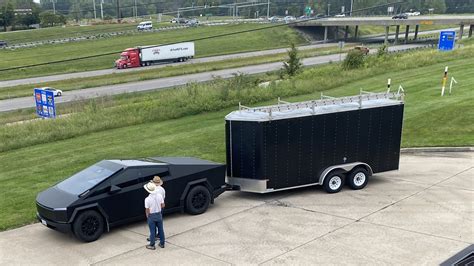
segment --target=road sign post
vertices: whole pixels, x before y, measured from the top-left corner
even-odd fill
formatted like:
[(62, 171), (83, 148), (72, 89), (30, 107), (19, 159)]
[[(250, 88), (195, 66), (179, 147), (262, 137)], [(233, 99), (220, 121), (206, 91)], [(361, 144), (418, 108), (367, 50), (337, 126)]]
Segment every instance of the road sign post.
[(439, 39), (438, 48), (441, 51), (450, 51), (454, 49), (455, 43), (456, 32), (454, 31), (441, 31)]
[(56, 116), (55, 104), (54, 99), (54, 94), (53, 92), (35, 88), (34, 91), (34, 95), (36, 106), (36, 112), (38, 116), (46, 118), (55, 118)]

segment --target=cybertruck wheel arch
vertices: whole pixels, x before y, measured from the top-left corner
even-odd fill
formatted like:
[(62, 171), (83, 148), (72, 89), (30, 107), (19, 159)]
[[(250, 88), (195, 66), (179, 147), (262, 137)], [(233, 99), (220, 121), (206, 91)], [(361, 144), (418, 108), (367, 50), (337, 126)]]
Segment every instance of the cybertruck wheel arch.
[(105, 222), (106, 228), (105, 226), (106, 232), (110, 232), (109, 218), (105, 211), (103, 209), (98, 203), (94, 203), (94, 204), (87, 205), (75, 208), (71, 217), (68, 222), (68, 223), (72, 224), (76, 218), (79, 213), (88, 210), (95, 210), (99, 212), (99, 214), (101, 214)]

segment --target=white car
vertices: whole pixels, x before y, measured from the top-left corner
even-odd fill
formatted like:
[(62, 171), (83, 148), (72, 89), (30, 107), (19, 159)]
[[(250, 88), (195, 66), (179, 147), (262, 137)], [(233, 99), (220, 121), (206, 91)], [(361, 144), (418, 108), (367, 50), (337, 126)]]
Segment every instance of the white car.
[(145, 22), (140, 22), (138, 26), (137, 25), (137, 29), (138, 31), (147, 30), (151, 30), (153, 28), (152, 21), (143, 21)]
[(333, 17), (345, 17), (345, 14), (338, 14)]
[(61, 90), (50, 87), (42, 87), (44, 88), (39, 88), (46, 91), (52, 91), (54, 96), (58, 96), (58, 97), (62, 95), (63, 91)]
[(406, 16), (419, 16), (420, 14), (421, 13), (416, 11), (414, 12), (408, 12), (404, 13), (408, 15)]
[(285, 16), (284, 19), (284, 21), (288, 21), (286, 22), (290, 21), (294, 21), (297, 19), (293, 16)]

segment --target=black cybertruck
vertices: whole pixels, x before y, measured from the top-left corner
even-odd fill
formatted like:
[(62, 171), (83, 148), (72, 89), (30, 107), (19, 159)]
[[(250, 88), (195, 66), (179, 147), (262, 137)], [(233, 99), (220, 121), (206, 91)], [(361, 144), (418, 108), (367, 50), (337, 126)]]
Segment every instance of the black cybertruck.
[(179, 211), (194, 214), (200, 214), (206, 211), (210, 203), (225, 190), (225, 165), (194, 158), (174, 158), (156, 157), (137, 160), (103, 160), (79, 172), (59, 183), (38, 194), (36, 199), (37, 211), (37, 217), (41, 223), (50, 228), (63, 232), (72, 232), (79, 239), (86, 242), (94, 241), (100, 237), (104, 231), (109, 231), (111, 227), (139, 220), (145, 219), (144, 200), (148, 194), (143, 188), (144, 184), (150, 181), (157, 174), (163, 179), (166, 195), (164, 213)]

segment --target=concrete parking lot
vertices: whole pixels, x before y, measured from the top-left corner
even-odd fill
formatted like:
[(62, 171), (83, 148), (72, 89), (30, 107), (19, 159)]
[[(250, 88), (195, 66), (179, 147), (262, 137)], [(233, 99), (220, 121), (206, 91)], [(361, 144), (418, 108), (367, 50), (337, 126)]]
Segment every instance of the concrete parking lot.
[(374, 175), (365, 189), (356, 192), (347, 188), (336, 194), (326, 194), (320, 186), (263, 195), (238, 192), (225, 192), (206, 213), (196, 216), (173, 214), (165, 217), (166, 248), (153, 251), (145, 249), (148, 231), (145, 221), (114, 229), (95, 242), (81, 243), (71, 236), (56, 232), (39, 224), (35, 224), (0, 233), (0, 265), (25, 264), (59, 264), (63, 265), (108, 264), (124, 264), (155, 265), (161, 263), (175, 265), (254, 264), (347, 264), (432, 265), (439, 264), (474, 242), (473, 224), (474, 152), (430, 153), (402, 154), (400, 170)]

